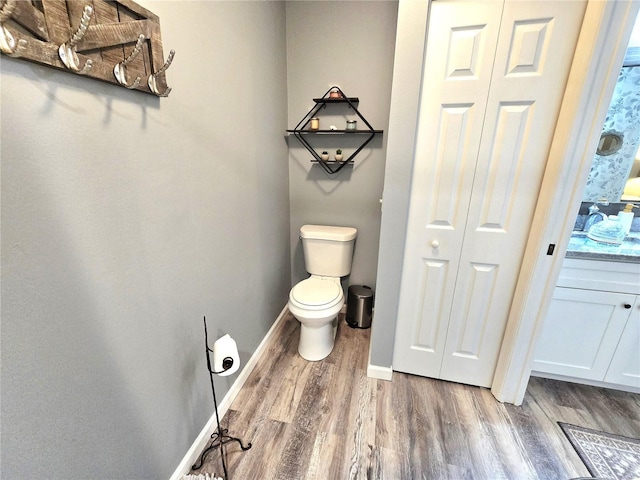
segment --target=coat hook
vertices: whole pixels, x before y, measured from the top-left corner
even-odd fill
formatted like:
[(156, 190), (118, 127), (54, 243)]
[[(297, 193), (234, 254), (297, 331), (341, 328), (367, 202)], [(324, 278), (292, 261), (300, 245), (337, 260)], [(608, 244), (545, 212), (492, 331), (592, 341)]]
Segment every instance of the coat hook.
[(159, 75), (163, 73), (168, 69), (172, 62), (175, 55), (175, 50), (171, 50), (168, 58), (164, 65), (155, 73), (151, 74), (148, 78), (148, 83), (149, 87), (153, 93), (159, 96), (163, 97), (167, 97), (172, 89), (169, 87), (163, 92), (159, 91), (156, 79)]
[(133, 83), (129, 85), (126, 80), (126, 66), (138, 56), (142, 49), (143, 44), (146, 39), (144, 35), (140, 34), (134, 49), (130, 55), (126, 59), (119, 63), (114, 66), (114, 74), (118, 82), (123, 86), (129, 89), (133, 89), (139, 86), (141, 80), (141, 76), (137, 76)]
[(4, 27), (4, 23), (8, 20), (16, 6), (16, 0), (6, 0), (0, 11), (0, 51), (5, 54), (11, 56), (16, 57), (20, 56), (22, 52), (26, 47), (28, 41), (21, 39), (16, 43), (15, 39), (11, 33)]
[(85, 74), (91, 69), (93, 61), (89, 58), (83, 67), (80, 67), (80, 62), (76, 52), (76, 45), (84, 36), (90, 23), (93, 10), (92, 6), (86, 5), (84, 8), (81, 20), (80, 25), (69, 41), (60, 45), (59, 50), (59, 54), (60, 58), (66, 67), (80, 74)]
[(0, 9), (0, 24), (4, 24), (9, 18), (13, 12), (15, 8), (16, 4), (16, 0), (7, 0), (3, 3), (5, 4)]

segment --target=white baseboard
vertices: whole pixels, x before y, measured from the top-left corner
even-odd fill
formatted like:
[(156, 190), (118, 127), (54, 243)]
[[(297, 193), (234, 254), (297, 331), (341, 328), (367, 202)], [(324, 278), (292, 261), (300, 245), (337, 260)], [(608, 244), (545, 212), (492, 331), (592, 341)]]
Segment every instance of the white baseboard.
[(391, 367), (383, 367), (369, 364), (367, 370), (367, 377), (372, 378), (390, 381), (392, 380), (393, 371)]
[[(218, 405), (218, 412), (221, 419), (226, 413), (235, 398), (238, 394), (262, 355), (265, 351), (278, 325), (289, 311), (286, 305), (269, 330), (248, 361), (227, 393)], [(215, 411), (188, 451), (169, 480), (178, 480), (184, 475), (188, 474), (192, 466), (197, 460), (199, 456), (206, 446), (210, 439), (211, 435), (217, 427), (216, 422)]]
[(387, 367), (379, 366), (371, 364), (371, 348), (369, 348), (369, 352), (367, 372), (367, 377), (377, 379), (389, 381), (393, 380), (392, 379), (393, 371), (391, 366)]

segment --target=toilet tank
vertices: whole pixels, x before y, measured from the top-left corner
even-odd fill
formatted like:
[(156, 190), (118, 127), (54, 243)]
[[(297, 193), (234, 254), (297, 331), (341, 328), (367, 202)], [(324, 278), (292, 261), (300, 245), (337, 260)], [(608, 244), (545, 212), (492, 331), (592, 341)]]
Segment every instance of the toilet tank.
[(348, 275), (351, 270), (354, 243), (357, 233), (357, 228), (346, 227), (311, 225), (303, 225), (300, 230), (300, 237), (302, 241), (306, 271), (313, 275), (339, 277)]

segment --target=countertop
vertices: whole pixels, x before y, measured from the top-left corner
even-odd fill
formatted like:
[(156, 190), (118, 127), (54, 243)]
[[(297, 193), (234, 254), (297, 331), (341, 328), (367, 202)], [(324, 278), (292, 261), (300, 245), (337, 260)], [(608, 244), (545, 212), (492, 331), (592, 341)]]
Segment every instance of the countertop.
[(595, 242), (587, 238), (586, 232), (576, 232), (574, 231), (572, 235), (567, 249), (566, 258), (576, 258), (607, 261), (612, 261), (632, 263), (640, 263), (640, 232), (631, 232), (625, 239), (622, 245), (618, 246), (610, 246)]

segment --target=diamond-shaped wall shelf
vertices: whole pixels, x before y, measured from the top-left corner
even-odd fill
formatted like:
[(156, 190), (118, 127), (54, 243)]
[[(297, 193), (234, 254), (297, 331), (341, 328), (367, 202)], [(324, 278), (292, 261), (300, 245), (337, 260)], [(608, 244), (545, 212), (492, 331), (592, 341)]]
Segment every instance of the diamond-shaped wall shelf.
[[(287, 133), (293, 134), (300, 142), (313, 156), (312, 162), (317, 162), (329, 175), (337, 173), (348, 164), (352, 163), (355, 156), (378, 134), (382, 134), (383, 130), (375, 130), (358, 110), (356, 105), (360, 102), (357, 97), (348, 97), (339, 87), (333, 86), (320, 98), (314, 98), (315, 105), (311, 109), (293, 129), (287, 131)], [(364, 137), (363, 142), (346, 158), (342, 160), (329, 160), (320, 155), (309, 142), (309, 135), (356, 135)], [(312, 121), (321, 110), (326, 108), (328, 104), (344, 104), (366, 125), (368, 129), (320, 129)]]

